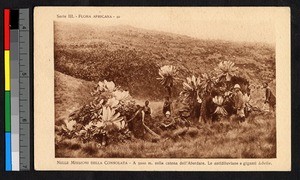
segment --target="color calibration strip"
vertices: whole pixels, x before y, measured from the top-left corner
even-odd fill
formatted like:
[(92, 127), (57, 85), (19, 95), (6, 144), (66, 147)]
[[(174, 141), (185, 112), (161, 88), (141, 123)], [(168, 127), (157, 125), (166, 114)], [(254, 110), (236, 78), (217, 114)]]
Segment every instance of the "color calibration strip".
[(5, 159), (6, 157), (5, 164), (5, 170), (7, 171), (11, 171), (12, 169), (12, 165), (11, 144), (11, 99), (10, 78), (10, 10), (5, 8), (4, 13), (4, 58), (5, 86)]
[(29, 86), (30, 88), (29, 69), (29, 9), (22, 9), (16, 10), (4, 9), (4, 49), (5, 55), (4, 59), (5, 69), (5, 144), (6, 163), (5, 170), (9, 171), (30, 170), (30, 93)]

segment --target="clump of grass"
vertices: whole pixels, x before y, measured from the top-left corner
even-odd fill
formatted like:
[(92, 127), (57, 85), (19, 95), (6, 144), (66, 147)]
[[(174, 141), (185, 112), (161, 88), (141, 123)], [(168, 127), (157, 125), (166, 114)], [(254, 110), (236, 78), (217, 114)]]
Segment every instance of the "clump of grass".
[(89, 144), (85, 144), (82, 149), (85, 155), (86, 154), (92, 156), (96, 154), (98, 151), (96, 150), (100, 148), (94, 143), (87, 143)]
[(187, 131), (187, 136), (188, 134), (190, 138), (194, 138), (199, 134), (199, 130), (196, 128), (191, 127), (191, 129), (190, 127)]

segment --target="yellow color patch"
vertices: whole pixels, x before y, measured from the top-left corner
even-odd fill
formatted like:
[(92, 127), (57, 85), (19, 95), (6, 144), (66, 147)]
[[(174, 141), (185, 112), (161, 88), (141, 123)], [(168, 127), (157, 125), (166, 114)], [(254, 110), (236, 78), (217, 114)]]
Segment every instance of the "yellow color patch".
[(10, 52), (9, 50), (5, 50), (4, 55), (4, 64), (5, 68), (4, 66), (5, 70), (4, 68), (5, 74), (5, 89), (6, 91), (10, 91)]

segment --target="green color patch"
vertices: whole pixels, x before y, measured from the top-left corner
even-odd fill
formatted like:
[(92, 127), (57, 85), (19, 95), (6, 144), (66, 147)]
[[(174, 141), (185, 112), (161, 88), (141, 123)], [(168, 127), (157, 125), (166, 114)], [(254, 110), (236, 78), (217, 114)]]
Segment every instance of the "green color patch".
[(11, 92), (9, 91), (5, 91), (5, 132), (11, 132)]

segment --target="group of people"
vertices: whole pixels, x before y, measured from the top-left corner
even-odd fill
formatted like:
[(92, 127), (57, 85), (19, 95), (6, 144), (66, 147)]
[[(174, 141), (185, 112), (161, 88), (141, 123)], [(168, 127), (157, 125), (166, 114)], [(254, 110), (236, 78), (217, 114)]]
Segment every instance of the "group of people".
[[(152, 126), (152, 119), (151, 114), (152, 116), (152, 110), (149, 105), (150, 104), (148, 100), (145, 102), (144, 106), (139, 106), (139, 107), (134, 116), (135, 118), (136, 116), (136, 121), (132, 121), (132, 127), (131, 128), (134, 132), (135, 137), (141, 138), (144, 136), (145, 132), (145, 122), (149, 122)], [(245, 121), (245, 110), (247, 105), (244, 100), (244, 95), (239, 84), (235, 84), (232, 92), (231, 97), (236, 114), (236, 118), (237, 116), (241, 122)], [(171, 97), (166, 97), (162, 108), (163, 118), (159, 123), (158, 128), (162, 129), (160, 130), (172, 129), (176, 128), (176, 122), (174, 118), (171, 114), (173, 113), (172, 110), (172, 102), (170, 98)], [(276, 99), (270, 88), (267, 83), (264, 83), (263, 86), (265, 89), (265, 98), (264, 103), (269, 105), (269, 111), (274, 111), (275, 109)]]
[[(233, 88), (232, 100), (233, 100), (234, 107), (236, 111), (236, 115), (240, 120), (241, 122), (245, 121), (245, 111), (248, 104), (245, 101), (244, 94), (242, 93), (241, 88), (239, 84), (235, 84)], [(264, 83), (263, 86), (263, 87), (265, 90), (265, 97), (264, 104), (268, 104), (268, 111), (272, 112), (275, 111), (276, 99), (269, 86), (268, 83)]]

